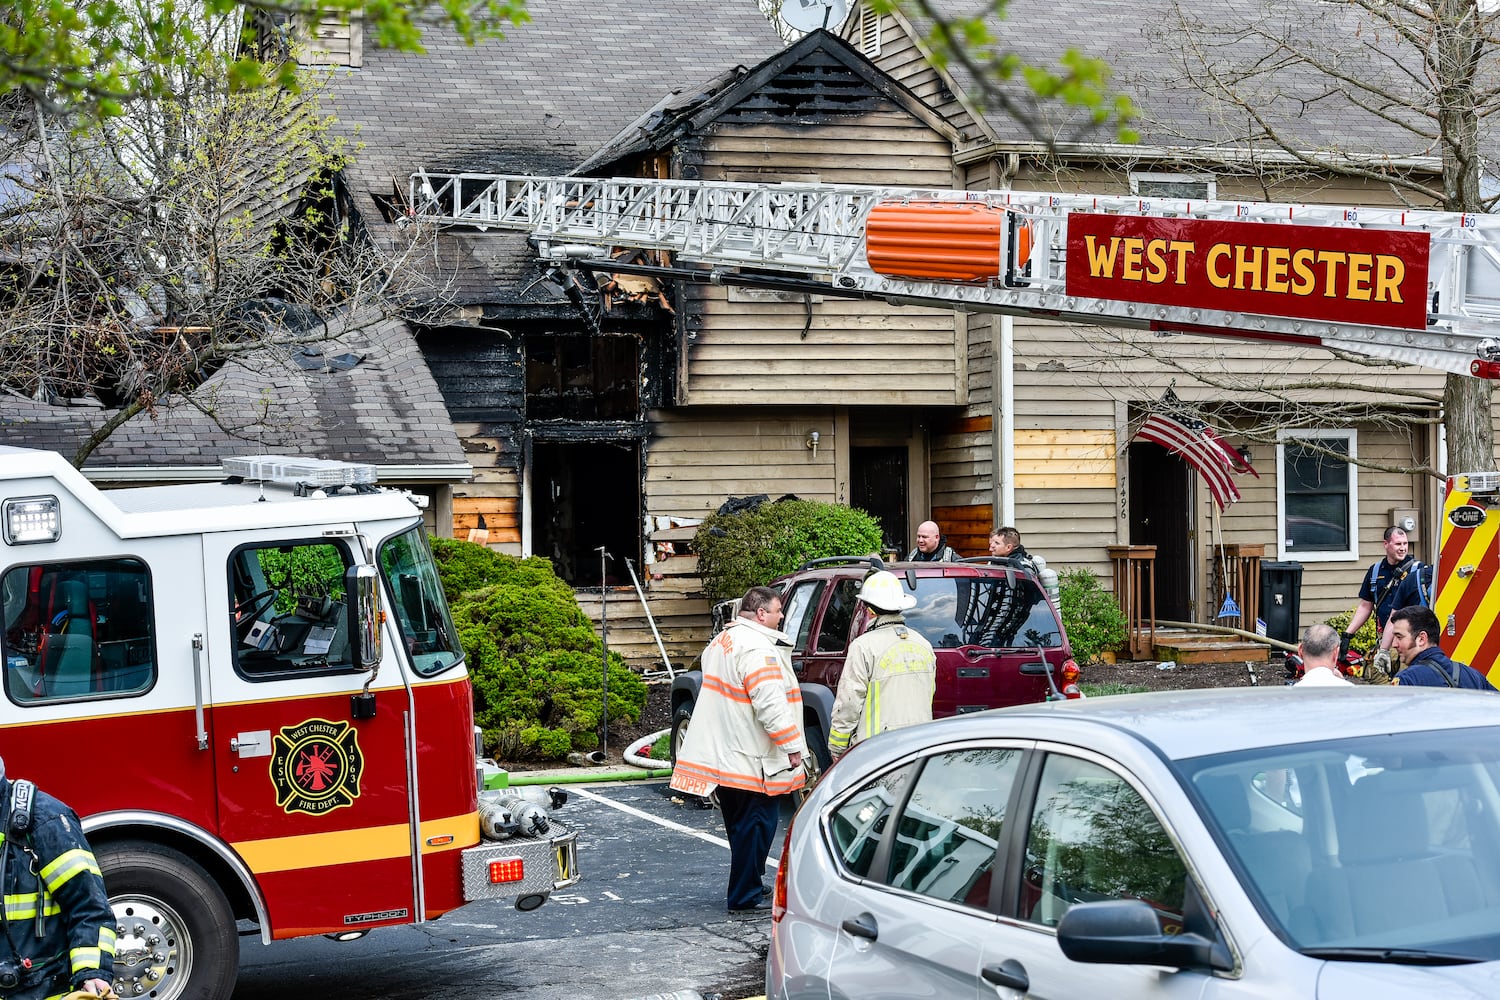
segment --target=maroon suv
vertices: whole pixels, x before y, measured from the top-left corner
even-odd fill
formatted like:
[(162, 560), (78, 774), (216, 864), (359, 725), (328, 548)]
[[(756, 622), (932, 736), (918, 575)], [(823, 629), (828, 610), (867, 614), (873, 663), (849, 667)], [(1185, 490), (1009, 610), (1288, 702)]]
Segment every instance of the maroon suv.
[[(780, 628), (793, 639), (792, 664), (802, 686), (806, 735), (824, 767), (828, 762), (826, 741), (834, 698), (849, 643), (864, 630), (868, 617), (857, 614), (857, 596), (865, 577), (877, 568), (892, 571), (916, 598), (917, 605), (904, 613), (907, 623), (922, 632), (937, 652), (937, 671), (933, 713), (937, 717), (1078, 695), (1078, 671), (1056, 608), (1029, 567), (1002, 557), (986, 557), (958, 562), (885, 563), (874, 557), (817, 559), (770, 584), (782, 592), (784, 618)], [(673, 687), (673, 757), (690, 718), (702, 677), (694, 670), (675, 679)]]

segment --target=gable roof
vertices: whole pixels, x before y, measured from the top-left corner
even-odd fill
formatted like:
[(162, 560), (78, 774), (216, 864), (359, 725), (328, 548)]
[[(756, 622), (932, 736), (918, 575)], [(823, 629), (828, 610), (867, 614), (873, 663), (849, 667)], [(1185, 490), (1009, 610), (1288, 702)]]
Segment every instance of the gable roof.
[(818, 54), (845, 69), (864, 84), (954, 142), (958, 137), (957, 131), (934, 110), (841, 39), (825, 30), (816, 30), (748, 70), (739, 66), (695, 91), (672, 92), (618, 132), (612, 139), (576, 168), (575, 174), (599, 173), (622, 159), (671, 147), (687, 135), (697, 132), (762, 90), (779, 77)]
[[(171, 478), (170, 467), (209, 468), (228, 456), (273, 452), (365, 462), (400, 469), (407, 480), (466, 481), (471, 473), (439, 391), (408, 326), (387, 317), (346, 333), (339, 339), (293, 349), (290, 355), (268, 350), (257, 351), (225, 366), (191, 394), (193, 402), (174, 398), (159, 405), (156, 419), (140, 413), (114, 432), (87, 460), (85, 470), (153, 470), (150, 478)], [(68, 458), (113, 411), (95, 407), (61, 406), (8, 395), (0, 409), (0, 444), (56, 450)], [(240, 429), (236, 435), (219, 425)], [(217, 421), (202, 410), (213, 409)]]
[[(1373, 57), (1352, 13), (1340, 5), (1289, 0), (1078, 0), (1010, 0), (1001, 19), (986, 0), (930, 0), (933, 11), (943, 17), (983, 15), (1001, 44), (1029, 64), (1055, 69), (1070, 48), (1109, 63), (1113, 73), (1112, 86), (1131, 97), (1141, 111), (1138, 147), (1116, 146), (1111, 130), (1089, 130), (1084, 110), (1037, 100), (1018, 78), (1000, 85), (1002, 92), (1039, 125), (1040, 136), (1028, 132), (1006, 110), (982, 108), (979, 123), (994, 141), (1018, 146), (1037, 145), (1042, 138), (1058, 140), (1058, 151), (1097, 155), (1113, 146), (1120, 155), (1146, 155), (1155, 150), (1176, 150), (1224, 160), (1241, 159), (1252, 146), (1275, 157), (1262, 133), (1267, 124), (1291, 139), (1295, 149), (1338, 152), (1436, 168), (1435, 148), (1408, 130), (1360, 106), (1346, 89), (1306, 67), (1284, 66), (1242, 88), (1267, 116), (1264, 125), (1209, 93), (1212, 85), (1191, 68), (1195, 46), (1211, 50), (1207, 57), (1222, 66), (1247, 66), (1266, 54), (1266, 43), (1245, 30), (1250, 25), (1270, 33), (1294, 32), (1303, 38), (1328, 40), (1320, 47), (1335, 59), (1360, 59), (1363, 65), (1346, 67), (1349, 72), (1368, 77), (1381, 72), (1395, 85), (1404, 71)], [(979, 83), (969, 68), (956, 61), (940, 71), (955, 92), (978, 103)], [(932, 29), (931, 18), (896, 14), (897, 20), (918, 41)], [(1237, 41), (1221, 33), (1237, 31)]]
[[(696, 0), (673, 0), (602, 6), (593, 0), (528, 0), (530, 22), (508, 30), (506, 39), (468, 46), (446, 25), (424, 30), (425, 55), (366, 47), (360, 69), (336, 71), (330, 86), (339, 131), (360, 145), (344, 174), (360, 214), (377, 238), (391, 236), (372, 193), (406, 192), (408, 176), (418, 169), (496, 173), (566, 174), (617, 133), (621, 122), (635, 119), (669, 93), (724, 73), (727, 67), (756, 64), (783, 46), (772, 25), (750, 0), (711, 4)], [(490, 303), (511, 304), (567, 303), (564, 297), (540, 279), (522, 233), (444, 233), (439, 251), (454, 268), (449, 294), (456, 304)]]

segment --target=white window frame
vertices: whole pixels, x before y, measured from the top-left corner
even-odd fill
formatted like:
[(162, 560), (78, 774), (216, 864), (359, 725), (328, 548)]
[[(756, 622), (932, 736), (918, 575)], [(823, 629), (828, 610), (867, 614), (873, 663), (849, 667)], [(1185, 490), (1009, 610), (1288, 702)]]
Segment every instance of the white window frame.
[[(1279, 431), (1276, 450), (1277, 502), (1277, 551), (1279, 560), (1294, 559), (1302, 563), (1351, 561), (1359, 558), (1358, 528), (1359, 516), (1357, 449), (1358, 431), (1351, 429), (1283, 429)], [(1299, 551), (1287, 548), (1286, 518), (1287, 514), (1285, 462), (1285, 442), (1291, 440), (1315, 441), (1345, 439), (1348, 444), (1349, 470), (1349, 547), (1342, 551)]]
[[(1202, 197), (1206, 200), (1214, 200), (1216, 196), (1216, 180), (1212, 175), (1160, 172), (1129, 172), (1129, 179), (1131, 195), (1139, 195), (1142, 182), (1158, 182), (1188, 184), (1203, 184), (1206, 192)], [(1158, 195), (1147, 195), (1147, 197), (1163, 197)]]

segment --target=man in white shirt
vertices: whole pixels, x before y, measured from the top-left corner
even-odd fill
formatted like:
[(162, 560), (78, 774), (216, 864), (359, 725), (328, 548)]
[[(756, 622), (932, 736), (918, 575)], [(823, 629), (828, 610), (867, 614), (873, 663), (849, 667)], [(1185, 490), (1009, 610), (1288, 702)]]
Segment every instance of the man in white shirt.
[(1304, 664), (1304, 675), (1295, 686), (1352, 686), (1351, 682), (1343, 676), (1337, 665), (1341, 639), (1339, 633), (1329, 625), (1320, 623), (1307, 627), (1298, 648)]

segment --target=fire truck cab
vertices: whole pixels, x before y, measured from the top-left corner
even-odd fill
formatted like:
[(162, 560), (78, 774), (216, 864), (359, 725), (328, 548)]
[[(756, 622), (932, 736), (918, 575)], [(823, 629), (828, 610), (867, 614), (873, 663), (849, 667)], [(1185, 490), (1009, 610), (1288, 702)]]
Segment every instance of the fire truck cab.
[(418, 509), (409, 495), (375, 486), (373, 466), (268, 457), (226, 461), (223, 482), (100, 491), (55, 453), (0, 447), (0, 613), (3, 617), (0, 748), (10, 776), (31, 779), (79, 812), (105, 877), (118, 920), (114, 989), (123, 996), (229, 1000), (237, 976), (238, 920), (257, 924), (262, 941), (318, 934), (355, 936), (373, 927), (425, 921), (477, 898), (510, 898), (527, 911), (578, 878), (574, 834), (555, 822), (548, 837), (481, 841), (471, 687)]

